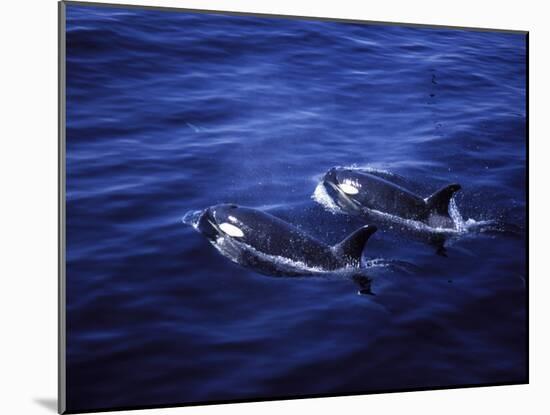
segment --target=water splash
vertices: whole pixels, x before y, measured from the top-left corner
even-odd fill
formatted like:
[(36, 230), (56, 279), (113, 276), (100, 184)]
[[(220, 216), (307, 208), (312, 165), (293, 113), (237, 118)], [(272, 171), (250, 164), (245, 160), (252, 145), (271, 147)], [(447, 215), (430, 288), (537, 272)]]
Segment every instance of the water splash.
[(317, 185), (311, 197), (313, 200), (322, 206), (329, 212), (333, 214), (344, 214), (341, 208), (335, 203), (333, 199), (328, 193), (322, 179)]
[(418, 267), (414, 264), (406, 261), (382, 258), (375, 258), (364, 261), (364, 266), (366, 270), (377, 268), (383, 268), (388, 269), (392, 271), (411, 273), (418, 271)]
[(453, 222), (454, 226), (457, 231), (462, 233), (467, 231), (467, 224), (464, 220), (459, 210), (454, 197), (452, 197), (449, 204), (449, 215)]
[(479, 221), (472, 219), (464, 220), (455, 202), (454, 198), (452, 198), (449, 207), (449, 214), (453, 223), (453, 227), (447, 227), (431, 226), (423, 222), (411, 219), (407, 219), (394, 215), (372, 209), (364, 208), (365, 213), (378, 218), (378, 219), (394, 223), (416, 231), (428, 233), (437, 234), (444, 236), (459, 236), (474, 231), (481, 231), (484, 227), (497, 225), (494, 220), (485, 220)]
[(203, 212), (202, 210), (193, 210), (185, 213), (181, 220), (182, 223), (193, 227), (193, 228), (197, 229), (200, 218)]
[(371, 173), (377, 173), (386, 175), (394, 177), (398, 177), (400, 176), (388, 170), (380, 168), (375, 167), (371, 164), (361, 165), (354, 163), (353, 164), (345, 166), (335, 166), (338, 168), (342, 168), (352, 170), (357, 170), (366, 172)]

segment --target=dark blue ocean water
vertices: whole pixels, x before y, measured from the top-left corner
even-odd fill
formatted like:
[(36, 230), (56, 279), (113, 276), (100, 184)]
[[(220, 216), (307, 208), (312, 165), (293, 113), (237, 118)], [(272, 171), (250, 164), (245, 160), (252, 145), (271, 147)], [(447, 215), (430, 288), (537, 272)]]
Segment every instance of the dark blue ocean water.
[[(526, 36), (517, 34), (169, 12), (68, 5), (67, 18), (67, 402), (69, 410), (324, 394), (526, 381), (526, 106)], [(446, 258), (424, 241), (390, 226), (381, 228), (366, 245), (365, 260), (373, 264), (401, 261), (408, 267), (373, 266), (369, 271), (375, 296), (362, 296), (350, 279), (336, 277), (269, 277), (225, 259), (194, 227), (181, 223), (186, 213), (228, 201), (261, 209), (284, 219), (331, 245), (362, 224), (360, 219), (332, 212), (312, 197), (322, 173), (336, 165), (382, 170), (406, 178), (423, 198), (449, 182), (463, 185), (454, 202), (465, 223), (495, 223), (490, 232), (465, 232), (448, 241)]]

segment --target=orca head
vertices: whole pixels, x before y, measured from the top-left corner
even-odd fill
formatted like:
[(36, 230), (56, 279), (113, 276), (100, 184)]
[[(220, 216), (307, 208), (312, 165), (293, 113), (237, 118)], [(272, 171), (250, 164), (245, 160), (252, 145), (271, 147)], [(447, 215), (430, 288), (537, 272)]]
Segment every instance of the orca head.
[(239, 217), (239, 212), (243, 209), (234, 204), (220, 204), (205, 209), (199, 219), (198, 228), (200, 232), (210, 240), (214, 241), (221, 236), (226, 237), (228, 236), (236, 240), (244, 241), (246, 229)]
[(359, 176), (355, 170), (337, 167), (333, 167), (327, 172), (323, 178), (323, 181), (327, 187), (333, 190), (340, 202), (347, 202), (355, 205), (358, 201), (362, 187)]

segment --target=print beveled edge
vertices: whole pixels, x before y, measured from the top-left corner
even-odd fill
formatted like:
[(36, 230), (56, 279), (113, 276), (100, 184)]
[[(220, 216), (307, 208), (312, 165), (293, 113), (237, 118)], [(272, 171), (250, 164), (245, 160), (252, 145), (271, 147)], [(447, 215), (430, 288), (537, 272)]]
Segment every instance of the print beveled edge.
[(66, 135), (66, 62), (66, 2), (58, 2), (58, 9), (58, 394), (57, 399), (58, 413), (65, 413), (66, 409), (66, 271), (66, 228), (65, 213), (66, 201), (65, 184), (66, 176), (65, 163), (66, 155), (65, 151)]

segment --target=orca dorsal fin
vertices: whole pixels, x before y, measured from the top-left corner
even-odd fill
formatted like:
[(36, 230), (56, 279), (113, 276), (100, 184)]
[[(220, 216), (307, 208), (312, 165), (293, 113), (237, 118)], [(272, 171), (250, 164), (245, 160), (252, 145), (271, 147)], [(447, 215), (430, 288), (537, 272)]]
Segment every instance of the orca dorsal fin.
[(342, 241), (333, 247), (335, 253), (339, 256), (355, 261), (359, 261), (361, 258), (362, 252), (367, 241), (371, 235), (377, 231), (377, 227), (369, 224), (358, 229), (352, 233)]
[(440, 215), (449, 216), (449, 204), (451, 199), (455, 192), (456, 192), (462, 188), (459, 184), (451, 184), (437, 191), (427, 198), (426, 202), (429, 212), (434, 212)]

